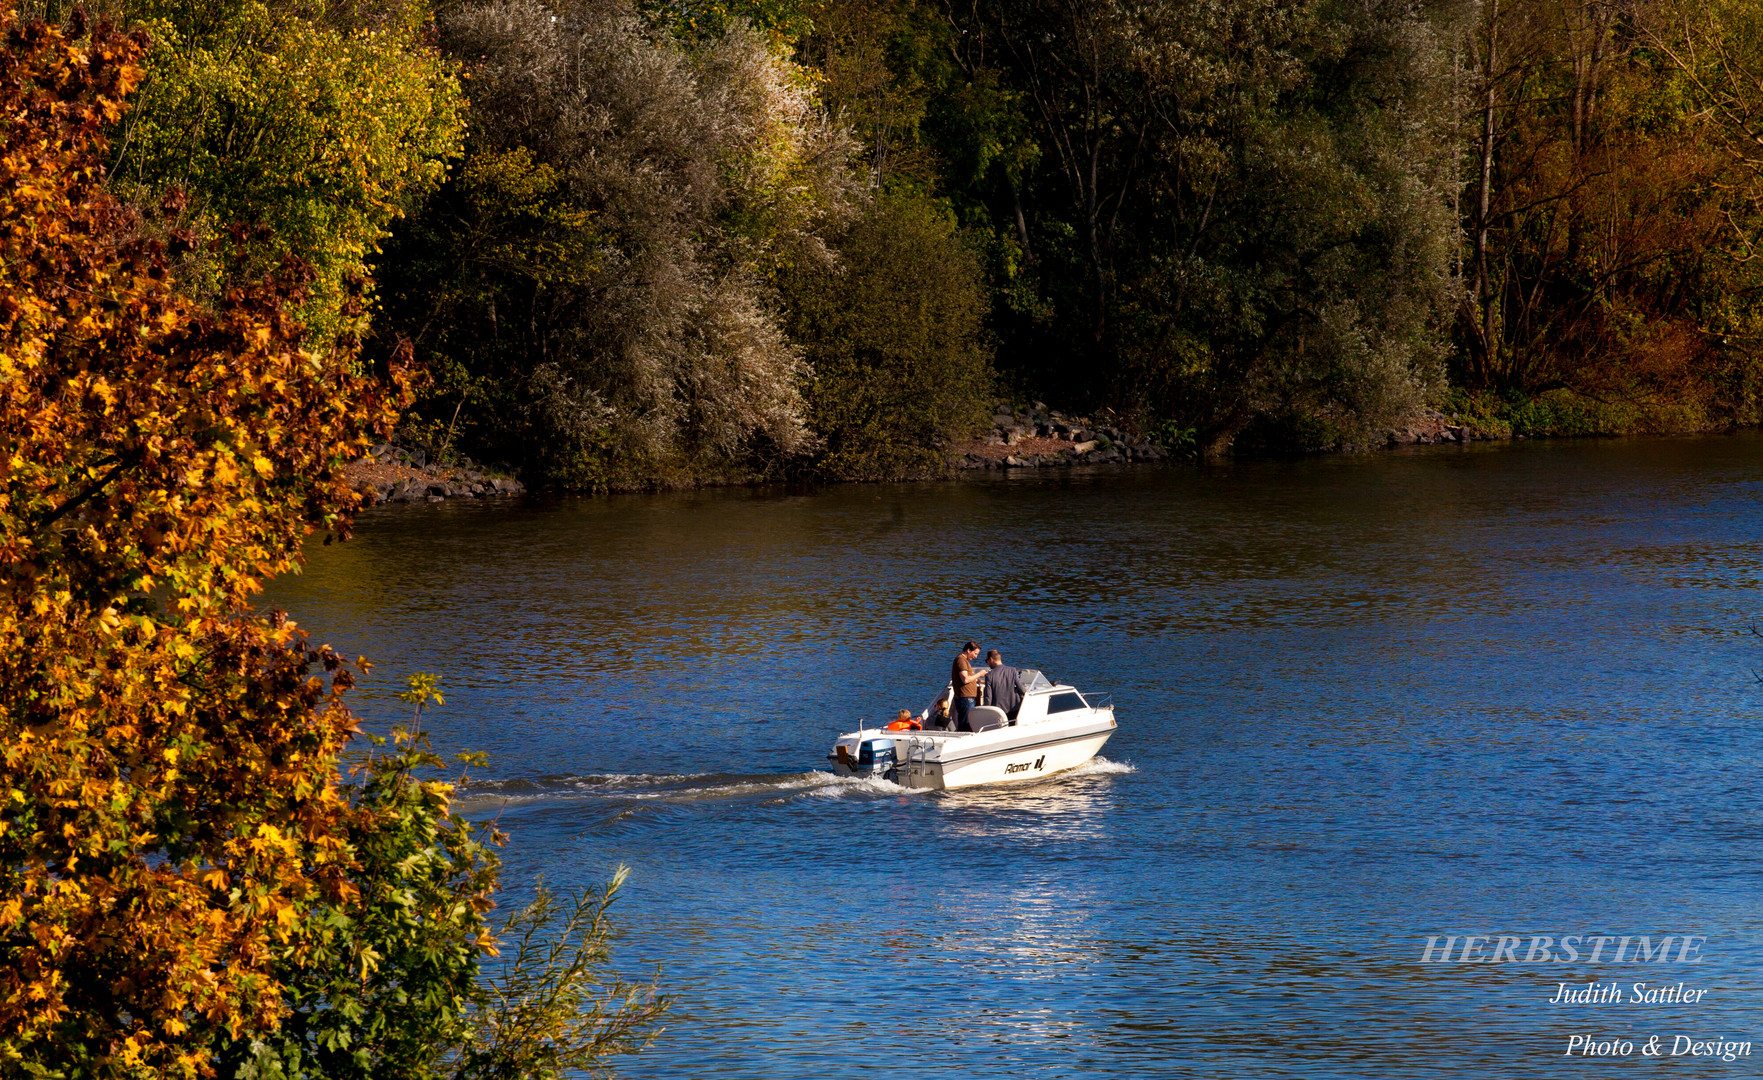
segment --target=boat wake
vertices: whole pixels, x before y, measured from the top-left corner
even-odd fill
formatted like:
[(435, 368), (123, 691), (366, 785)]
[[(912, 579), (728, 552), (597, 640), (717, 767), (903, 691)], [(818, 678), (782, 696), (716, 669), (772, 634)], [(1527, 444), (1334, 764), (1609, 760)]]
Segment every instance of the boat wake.
[(465, 810), (545, 802), (596, 800), (687, 804), (697, 802), (750, 799), (772, 801), (802, 797), (842, 797), (848, 794), (901, 795), (907, 791), (885, 781), (841, 777), (819, 770), (801, 773), (748, 775), (724, 773), (673, 774), (596, 774), (577, 776), (553, 776), (471, 781), (458, 791), (455, 801)]
[(1137, 767), (1129, 763), (1112, 761), (1100, 755), (1071, 770), (1050, 779), (1066, 777), (1107, 776), (1132, 774), (1138, 772)]
[[(683, 774), (612, 773), (470, 780), (456, 791), (454, 805), (464, 813), (477, 813), (534, 804), (588, 801), (624, 803), (628, 805), (657, 804), (686, 805), (721, 801), (750, 800), (769, 805), (807, 798), (828, 799), (916, 797), (930, 794), (926, 789), (911, 790), (879, 778), (841, 777), (826, 771), (814, 770), (800, 773), (768, 774), (697, 773)], [(1069, 778), (1112, 776), (1136, 772), (1135, 766), (1098, 757), (1066, 772), (1045, 779), (1042, 783), (1056, 783)]]

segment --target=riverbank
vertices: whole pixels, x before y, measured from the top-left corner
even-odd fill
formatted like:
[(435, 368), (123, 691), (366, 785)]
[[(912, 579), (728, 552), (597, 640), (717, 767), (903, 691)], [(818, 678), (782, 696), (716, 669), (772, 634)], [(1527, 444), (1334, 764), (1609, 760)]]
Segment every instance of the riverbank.
[[(1193, 439), (1177, 436), (1167, 441), (1129, 430), (1106, 413), (1096, 417), (1069, 414), (1037, 402), (1023, 408), (997, 404), (990, 427), (983, 435), (951, 445), (946, 453), (950, 478), (973, 472), (1082, 466), (1127, 466), (1166, 463), (1193, 459)], [(468, 458), (444, 466), (430, 461), (422, 448), (379, 445), (368, 458), (347, 468), (350, 485), (367, 495), (372, 505), (525, 494), (529, 488), (508, 470), (479, 465)], [(1396, 427), (1378, 434), (1369, 445), (1344, 445), (1314, 453), (1362, 453), (1413, 446), (1462, 445), (1478, 442), (1523, 441), (1543, 434), (1527, 434), (1499, 419), (1424, 408)], [(655, 491), (700, 487), (739, 487), (774, 482), (778, 477), (757, 474), (718, 481), (680, 484), (657, 483), (618, 491)], [(1588, 431), (1558, 435), (1564, 438), (1608, 437), (1618, 432)]]
[[(1091, 465), (1119, 465), (1162, 462), (1187, 457), (1191, 452), (1191, 439), (1174, 447), (1124, 430), (1110, 422), (1066, 415), (1037, 403), (1025, 409), (1001, 410), (994, 415), (992, 429), (982, 437), (957, 445), (952, 455), (952, 467), (959, 471)], [(1329, 452), (1350, 452), (1367, 449), (1393, 449), (1401, 446), (1459, 444), (1481, 441), (1524, 440), (1526, 436), (1446, 414), (1430, 407), (1416, 414), (1399, 427), (1385, 432), (1375, 447), (1341, 447)]]
[(497, 470), (484, 470), (468, 459), (462, 464), (445, 466), (429, 462), (425, 451), (380, 444), (375, 446), (368, 457), (346, 467), (345, 474), (350, 486), (367, 497), (370, 506), (388, 503), (441, 502), (449, 498), (477, 498), (524, 494), (527, 489), (521, 481)]

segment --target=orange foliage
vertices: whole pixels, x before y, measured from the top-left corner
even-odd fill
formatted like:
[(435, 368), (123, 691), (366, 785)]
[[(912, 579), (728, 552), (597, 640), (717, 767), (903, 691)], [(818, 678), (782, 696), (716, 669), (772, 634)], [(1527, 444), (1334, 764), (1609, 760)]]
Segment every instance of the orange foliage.
[(300, 540), (314, 528), (343, 530), (357, 503), (341, 467), (391, 426), (406, 391), (358, 374), (352, 341), (310, 352), (283, 307), (299, 301), (303, 272), (296, 266), (203, 312), (176, 293), (166, 269), (167, 247), (103, 190), (101, 130), (122, 116), (145, 41), (106, 28), (27, 26), (0, 10), (0, 521), (0, 1072), (41, 1067), (71, 1075), (202, 1074), (207, 1068), (198, 1036), (273, 1028), (282, 1007), (271, 954), (300, 946), (291, 934), (303, 905), (349, 900), (348, 804), (338, 794), (337, 756), (355, 723), (340, 699), (350, 675), (329, 647), (314, 648), (282, 617), (252, 615), (244, 607), (263, 581), (296, 565)]

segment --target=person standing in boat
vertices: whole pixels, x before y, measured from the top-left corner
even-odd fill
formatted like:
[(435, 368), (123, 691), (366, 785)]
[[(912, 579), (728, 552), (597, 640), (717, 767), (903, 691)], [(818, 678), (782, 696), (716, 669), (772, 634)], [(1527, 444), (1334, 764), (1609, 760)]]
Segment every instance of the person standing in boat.
[(987, 672), (982, 677), (985, 694), (985, 702), (1004, 711), (1010, 720), (1014, 721), (1023, 698), (1019, 669), (1004, 664), (999, 650), (993, 649), (986, 653)]
[(980, 646), (972, 641), (968, 641), (952, 663), (951, 678), (953, 697), (955, 727), (956, 731), (971, 731), (969, 720), (970, 711), (977, 705), (982, 675), (973, 669), (972, 664), (980, 655)]

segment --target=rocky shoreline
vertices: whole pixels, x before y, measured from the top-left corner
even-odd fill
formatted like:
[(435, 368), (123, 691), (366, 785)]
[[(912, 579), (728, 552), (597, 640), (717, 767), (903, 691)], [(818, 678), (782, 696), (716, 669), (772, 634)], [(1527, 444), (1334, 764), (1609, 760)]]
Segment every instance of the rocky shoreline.
[[(1122, 465), (1163, 463), (1175, 456), (1152, 439), (1125, 431), (1115, 424), (1067, 415), (1037, 402), (1026, 410), (999, 406), (989, 434), (953, 449), (952, 464), (957, 471), (1024, 469), (1084, 465)], [(428, 461), (426, 451), (381, 443), (365, 458), (347, 467), (346, 475), (352, 487), (364, 495), (368, 505), (436, 503), (455, 498), (483, 498), (526, 494), (526, 485), (506, 473), (485, 468), (468, 459), (445, 466)], [(1428, 408), (1384, 436), (1382, 446), (1437, 445), (1526, 438), (1481, 429)]]
[(1150, 439), (1135, 437), (1110, 424), (1093, 423), (1086, 418), (1069, 417), (1038, 402), (1026, 409), (1012, 410), (1002, 407), (993, 417), (993, 430), (981, 439), (961, 447), (954, 467), (965, 470), (1029, 468), (1064, 465), (1145, 463), (1167, 461), (1169, 453)]
[[(1152, 439), (1133, 435), (1113, 425), (1065, 415), (1038, 402), (1026, 409), (998, 408), (990, 433), (956, 448), (952, 464), (958, 470), (1011, 469), (1085, 465), (1155, 463), (1170, 460), (1171, 453)], [(1525, 436), (1487, 430), (1426, 408), (1409, 419), (1401, 428), (1385, 432), (1374, 448), (1394, 449), (1402, 446), (1461, 444), (1480, 441), (1524, 440)], [(1367, 448), (1350, 446), (1338, 449), (1349, 452)]]
[(350, 485), (364, 496), (370, 505), (423, 502), (438, 503), (450, 498), (480, 498), (524, 494), (527, 488), (518, 480), (502, 474), (487, 472), (468, 459), (458, 464), (445, 466), (429, 462), (425, 451), (381, 444), (375, 446), (368, 457), (347, 467), (345, 473)]
[(1476, 441), (1523, 441), (1526, 437), (1520, 433), (1516, 435), (1485, 430), (1468, 423), (1455, 420), (1436, 410), (1426, 409), (1412, 418), (1402, 429), (1386, 432), (1384, 445), (1388, 448), (1410, 445), (1464, 444)]

